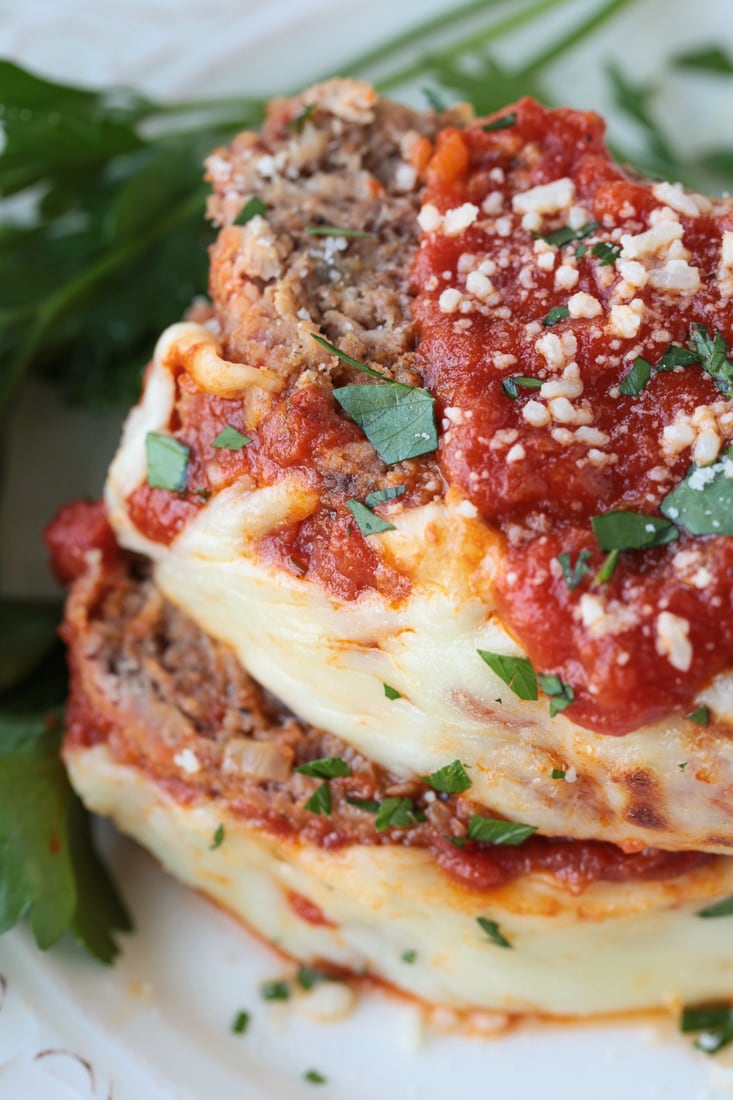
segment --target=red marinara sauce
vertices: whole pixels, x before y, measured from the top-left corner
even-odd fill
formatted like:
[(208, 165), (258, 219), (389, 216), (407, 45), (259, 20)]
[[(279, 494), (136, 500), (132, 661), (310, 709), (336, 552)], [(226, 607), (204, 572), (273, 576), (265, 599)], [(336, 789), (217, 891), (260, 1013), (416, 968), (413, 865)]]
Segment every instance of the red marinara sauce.
[[(689, 706), (703, 684), (733, 661), (733, 538), (687, 536), (660, 548), (622, 553), (608, 583), (593, 583), (604, 558), (591, 529), (591, 517), (618, 509), (659, 516), (660, 501), (685, 476), (703, 420), (725, 443), (733, 433), (732, 405), (699, 364), (657, 373), (654, 368), (670, 344), (687, 345), (693, 322), (733, 343), (733, 299), (721, 276), (723, 232), (733, 229), (732, 204), (689, 197), (678, 188), (631, 179), (611, 161), (603, 142), (604, 124), (595, 114), (543, 108), (527, 98), (505, 113), (506, 126), (489, 131), (481, 124), (440, 132), (427, 172), (420, 247), (413, 268), (419, 363), (444, 423), (439, 453), (444, 473), (505, 536), (506, 549), (494, 592), (499, 613), (538, 671), (558, 674), (576, 693), (567, 716), (596, 731), (619, 735)], [(627, 397), (618, 389), (639, 356), (652, 365), (651, 378), (639, 394)], [(589, 571), (571, 591), (563, 576), (557, 556), (568, 552), (574, 564), (581, 550), (589, 554)], [(518, 387), (513, 400), (501, 383), (512, 376), (528, 376), (536, 389)], [(541, 238), (569, 227), (567, 238)]]

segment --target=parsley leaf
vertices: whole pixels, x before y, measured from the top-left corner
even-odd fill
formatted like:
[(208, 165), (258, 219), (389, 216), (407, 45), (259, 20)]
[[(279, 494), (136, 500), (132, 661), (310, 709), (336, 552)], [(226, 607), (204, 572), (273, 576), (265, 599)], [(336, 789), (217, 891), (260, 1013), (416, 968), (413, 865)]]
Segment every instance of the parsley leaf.
[(408, 964), (414, 964), (417, 959), (417, 951), (413, 949), (408, 949), (402, 953), (400, 957), (402, 961)]
[(356, 229), (344, 228), (335, 226), (325, 225), (323, 226), (310, 226), (305, 229), (306, 234), (315, 237), (339, 237), (352, 238), (374, 238), (376, 235), (372, 232)]
[(244, 1034), (248, 1029), (251, 1017), (249, 1012), (242, 1010), (240, 1010), (236, 1015), (231, 1025), (231, 1032), (236, 1035)]
[(352, 499), (347, 502), (347, 506), (354, 518), (361, 533), (366, 536), (384, 532), (395, 529), (394, 525), (374, 513), (362, 503)]
[(152, 431), (146, 434), (147, 483), (150, 487), (180, 492), (186, 489), (188, 464), (190, 452), (188, 447), (172, 437)]
[(698, 365), (700, 361), (700, 357), (686, 348), (670, 343), (654, 368), (658, 372), (670, 371), (676, 367), (685, 367), (693, 365)]
[(709, 466), (701, 467), (694, 465), (689, 469), (685, 477), (661, 502), (660, 511), (677, 525), (694, 535), (733, 535), (733, 479), (727, 475), (733, 467), (733, 449), (728, 448), (719, 461)]
[(709, 1054), (714, 1054), (733, 1041), (733, 1008), (729, 1006), (715, 1005), (684, 1008), (680, 1018), (680, 1030), (684, 1033), (701, 1032), (695, 1043), (695, 1048)]
[(267, 208), (264, 202), (257, 196), (252, 196), (243, 206), (235, 218), (232, 224), (242, 226), (246, 224), (256, 216), (266, 217), (267, 213)]
[(380, 803), (376, 800), (366, 799), (362, 799), (354, 797), (347, 797), (347, 803), (365, 812), (372, 814), (377, 814), (380, 808)]
[(703, 706), (684, 716), (689, 720), (703, 727), (707, 727), (710, 719), (710, 712), (709, 707)]
[(485, 132), (494, 132), (515, 126), (517, 121), (517, 115), (513, 112), (509, 112), (480, 127)]
[(696, 912), (697, 916), (703, 918), (715, 918), (733, 915), (733, 894), (719, 901)]
[(551, 698), (549, 712), (552, 717), (564, 710), (575, 701), (574, 691), (571, 685), (564, 683), (556, 674), (538, 674), (539, 687)]
[(426, 819), (424, 813), (415, 807), (413, 802), (410, 798), (402, 797), (390, 797), (383, 800), (380, 804), (375, 823), (376, 831), (381, 832), (393, 827), (410, 828)]
[(335, 389), (332, 394), (344, 410), (362, 429), (384, 462), (389, 465), (435, 451), (439, 445), (434, 416), (434, 399), (426, 390), (392, 382), (387, 382), (381, 385), (351, 385)]
[(302, 764), (295, 769), (297, 773), (324, 779), (330, 779), (336, 777), (344, 777), (352, 775), (350, 765), (340, 757), (324, 757)]
[(332, 801), (330, 789), (328, 783), (324, 781), (316, 790), (313, 795), (309, 798), (305, 804), (305, 809), (316, 815), (330, 816), (332, 811)]
[(587, 550), (583, 549), (579, 553), (574, 566), (572, 564), (570, 555), (567, 551), (562, 553), (557, 556), (557, 560), (562, 568), (563, 576), (567, 586), (570, 591), (574, 590), (591, 570), (589, 563), (591, 559), (591, 553)]
[(486, 934), (491, 942), (503, 948), (511, 948), (513, 945), (502, 933), (497, 922), (488, 918), (481, 916), (476, 918), (479, 925)]
[(515, 657), (481, 650), (476, 651), (497, 676), (499, 676), (521, 700), (538, 700), (537, 678), (533, 667), (529, 659), (525, 657)]
[(388, 684), (387, 683), (383, 683), (384, 694), (389, 700), (393, 701), (397, 699), (402, 697), (400, 692)]
[(215, 850), (220, 847), (224, 840), (225, 834), (224, 826), (220, 823), (214, 833), (212, 842), (209, 846), (210, 850)]
[(566, 306), (556, 306), (549, 310), (542, 323), (544, 327), (550, 327), (563, 320), (569, 317), (569, 308)]
[(634, 362), (631, 369), (621, 383), (619, 388), (621, 393), (628, 396), (637, 396), (641, 393), (648, 382), (651, 375), (652, 368), (650, 363), (645, 359), (641, 357), (637, 357)]
[(615, 263), (619, 258), (621, 251), (621, 247), (619, 244), (607, 242), (597, 242), (591, 249), (592, 255), (601, 260), (600, 267), (607, 266)]
[(733, 396), (733, 363), (727, 358), (729, 349), (726, 341), (721, 332), (717, 330), (712, 340), (704, 326), (697, 324), (692, 324), (690, 332), (690, 342), (693, 350), (699, 357), (700, 364), (704, 370), (715, 382), (718, 389), (728, 396)]
[(592, 517), (591, 524), (600, 548), (605, 551), (635, 551), (664, 545), (679, 538), (679, 533), (674, 523), (656, 516), (619, 510)]
[(318, 1071), (314, 1069), (311, 1069), (304, 1073), (304, 1079), (311, 1084), (320, 1085), (326, 1084), (328, 1079)]
[(266, 1001), (284, 1001), (290, 999), (291, 991), (289, 983), (285, 980), (274, 980), (263, 983), (260, 987), (260, 991), (262, 998)]
[(447, 793), (461, 793), (470, 788), (471, 781), (465, 770), (464, 764), (457, 759), (427, 776), (422, 776), (421, 780), (435, 790)]
[[(389, 382), (385, 375), (363, 363), (353, 358), (336, 346), (317, 334), (311, 333), (312, 339), (326, 350), (355, 369), (369, 376), (380, 380), (384, 382)], [(398, 383), (389, 383), (395, 385)]]
[(599, 568), (593, 580), (593, 585), (601, 585), (609, 582), (614, 571), (618, 560), (619, 550), (613, 549), (608, 554), (601, 566)]
[(399, 485), (390, 487), (370, 493), (367, 497), (365, 503), (366, 507), (372, 509), (381, 504), (402, 496), (406, 491), (406, 485)]
[(567, 226), (561, 228), (547, 235), (541, 234), (536, 234), (537, 237), (554, 246), (561, 247), (570, 242), (584, 239), (600, 228), (600, 223), (593, 221), (577, 229)]
[(308, 992), (324, 981), (334, 980), (326, 972), (315, 967), (300, 964), (297, 970), (296, 977), (296, 983), (304, 990)]
[(442, 98), (437, 91), (437, 90), (429, 86), (425, 86), (421, 90), (430, 108), (437, 114), (441, 114), (446, 110), (446, 106)]
[(498, 845), (517, 847), (537, 831), (535, 827), (509, 821), (489, 818), (474, 814), (470, 819), (467, 832), (468, 839)]
[(559, 769), (553, 768), (551, 774), (551, 778), (554, 780), (562, 780), (566, 778), (567, 773), (565, 769)]
[(312, 116), (318, 105), (314, 102), (310, 102), (305, 105), (298, 115), (291, 119), (286, 125), (286, 129), (299, 134), (302, 133), (305, 124)]
[(252, 442), (251, 438), (240, 432), (231, 425), (226, 425), (213, 441), (212, 446), (216, 448), (221, 448), (234, 451), (240, 450), (245, 446)]
[(543, 384), (541, 379), (534, 378), (527, 376), (514, 376), (502, 380), (502, 388), (507, 396), (514, 400), (519, 396), (518, 387), (531, 390), (540, 389)]

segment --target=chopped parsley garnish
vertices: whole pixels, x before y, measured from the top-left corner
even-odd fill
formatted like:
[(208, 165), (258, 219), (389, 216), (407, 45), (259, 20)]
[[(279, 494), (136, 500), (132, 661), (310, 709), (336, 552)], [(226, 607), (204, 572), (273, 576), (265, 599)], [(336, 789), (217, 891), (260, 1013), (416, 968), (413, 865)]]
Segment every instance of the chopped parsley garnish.
[(566, 770), (553, 768), (551, 774), (551, 778), (554, 780), (562, 780), (566, 778)]
[(346, 761), (338, 757), (327, 757), (314, 760), (301, 765), (294, 770), (298, 773), (323, 779), (330, 779), (336, 777), (345, 777), (351, 775), (351, 768)]
[(406, 491), (406, 485), (399, 485), (390, 487), (370, 493), (367, 497), (365, 503), (368, 508), (372, 509), (381, 504), (402, 496)]
[(394, 525), (383, 518), (373, 513), (370, 508), (359, 502), (354, 499), (347, 501), (347, 507), (351, 512), (362, 535), (367, 536), (395, 529)]
[(648, 382), (651, 375), (652, 369), (651, 364), (645, 359), (638, 356), (635, 360), (631, 369), (621, 383), (619, 388), (621, 393), (627, 396), (637, 396), (641, 393)]
[(315, 237), (334, 237), (357, 238), (373, 238), (377, 235), (372, 232), (361, 230), (328, 225), (322, 226), (311, 226), (304, 229), (307, 235)]
[(527, 376), (515, 376), (502, 380), (502, 387), (505, 394), (513, 400), (516, 400), (519, 395), (518, 387), (531, 390), (540, 389), (543, 384), (541, 379), (534, 378)]
[(710, 719), (710, 711), (708, 706), (701, 706), (701, 707), (684, 716), (689, 720), (703, 727), (707, 727)]
[(534, 234), (537, 238), (541, 239), (554, 246), (561, 247), (573, 241), (581, 240), (589, 236), (600, 228), (600, 223), (594, 221), (576, 229), (569, 226), (563, 227), (547, 235), (541, 234)]
[(542, 323), (544, 327), (550, 327), (563, 320), (569, 317), (569, 308), (566, 306), (556, 306), (549, 310)]
[(285, 980), (276, 980), (263, 983), (260, 987), (260, 991), (262, 998), (266, 1001), (285, 1001), (290, 999), (291, 992), (289, 983)]
[(251, 438), (240, 432), (231, 425), (227, 425), (217, 436), (213, 441), (212, 446), (233, 451), (240, 450), (245, 446), (252, 442)]
[(733, 915), (733, 894), (723, 899), (696, 912), (697, 916), (703, 918), (715, 918)]
[(296, 974), (296, 982), (304, 991), (309, 991), (322, 982), (332, 980), (326, 972), (315, 967), (302, 964), (298, 968)]
[(231, 1025), (231, 1033), (238, 1035), (244, 1034), (247, 1030), (251, 1019), (249, 1012), (241, 1010), (236, 1015)]
[(234, 220), (233, 224), (243, 226), (256, 216), (266, 217), (267, 213), (267, 208), (264, 202), (257, 196), (252, 196), (243, 206)]
[(512, 127), (517, 124), (517, 116), (515, 112), (510, 112), (495, 119), (480, 128), (485, 132), (493, 132)]
[(437, 114), (441, 114), (446, 110), (446, 106), (442, 98), (434, 87), (426, 86), (421, 89), (429, 107)]
[(733, 1007), (726, 1005), (707, 1005), (683, 1009), (680, 1019), (680, 1030), (686, 1034), (700, 1032), (694, 1044), (697, 1049), (709, 1054), (714, 1054), (733, 1041)]
[(583, 548), (579, 553), (574, 565), (573, 566), (569, 552), (564, 552), (557, 556), (557, 560), (562, 568), (563, 576), (567, 586), (570, 591), (574, 590), (580, 583), (585, 575), (591, 572), (591, 568), (589, 564), (592, 554), (587, 550)]
[(509, 821), (489, 818), (478, 815), (473, 815), (469, 822), (467, 833), (467, 839), (503, 846), (518, 846), (536, 832), (536, 827), (526, 825)]
[(686, 761), (678, 764), (678, 769), (682, 772), (684, 772), (687, 766), (687, 762)]
[(693, 535), (733, 535), (733, 478), (727, 475), (733, 471), (733, 448), (728, 448), (713, 465), (702, 467), (692, 465), (685, 477), (661, 502), (660, 511), (678, 526), (682, 527)]
[(664, 545), (679, 538), (679, 533), (674, 523), (667, 519), (629, 511), (619, 510), (592, 517), (591, 524), (600, 548), (605, 551), (635, 551)]
[(326, 1084), (328, 1079), (318, 1071), (314, 1069), (311, 1069), (304, 1073), (304, 1079), (311, 1084), (320, 1085)]
[(417, 950), (411, 949), (403, 952), (400, 957), (402, 961), (408, 964), (414, 964), (417, 959)]
[(503, 680), (519, 698), (525, 700), (538, 700), (537, 678), (533, 667), (529, 659), (525, 657), (515, 657), (477, 649), (478, 654), (498, 677)]
[(393, 827), (410, 828), (425, 820), (425, 814), (414, 806), (412, 799), (404, 797), (391, 797), (383, 800), (380, 804), (375, 823), (376, 831), (381, 832)]
[(575, 257), (578, 259), (582, 259), (586, 254), (588, 250), (587, 246), (582, 243), (577, 246), (575, 250)]
[(344, 410), (362, 429), (384, 462), (389, 465), (437, 450), (438, 438), (434, 415), (434, 400), (427, 390), (392, 381), (370, 367), (354, 359), (318, 335), (312, 334), (314, 340), (327, 350), (357, 370), (382, 381), (381, 386), (349, 385), (335, 389), (332, 394)]
[(420, 777), (422, 781), (435, 790), (446, 793), (462, 793), (471, 787), (471, 781), (465, 770), (465, 766), (457, 759), (430, 774)]
[(365, 812), (372, 814), (378, 814), (380, 807), (379, 801), (370, 799), (362, 799), (354, 797), (347, 797), (347, 803)]
[(150, 431), (146, 436), (147, 483), (149, 487), (181, 492), (186, 488), (187, 474), (190, 451), (189, 447), (170, 436)]
[(610, 551), (602, 564), (593, 579), (593, 585), (599, 585), (609, 583), (615, 569), (618, 560), (619, 550), (615, 549)]
[(553, 717), (568, 707), (575, 699), (574, 691), (571, 685), (564, 683), (556, 674), (538, 674), (539, 687), (550, 697), (549, 717)]
[(224, 825), (219, 824), (213, 836), (212, 842), (209, 846), (210, 850), (215, 850), (220, 847), (224, 840), (225, 834)]
[(323, 782), (305, 804), (305, 809), (312, 813), (317, 815), (330, 816), (332, 811), (332, 801), (330, 789), (327, 782)]
[(388, 684), (387, 683), (383, 683), (384, 694), (388, 699), (393, 701), (397, 699), (402, 697), (400, 692)]
[(700, 364), (700, 357), (687, 349), (678, 345), (670, 343), (667, 348), (657, 363), (655, 369), (658, 372), (670, 371), (676, 367), (685, 367)]
[(298, 115), (289, 121), (286, 125), (286, 129), (292, 132), (301, 133), (305, 124), (312, 116), (317, 106), (316, 102), (312, 102), (305, 105)]
[(704, 370), (715, 382), (718, 389), (728, 396), (733, 396), (733, 363), (727, 358), (729, 349), (725, 339), (720, 331), (716, 330), (715, 336), (712, 340), (705, 327), (699, 324), (692, 324), (690, 331), (690, 342), (692, 349), (699, 357), (700, 364)]
[(492, 943), (503, 948), (511, 948), (512, 945), (501, 932), (498, 924), (496, 921), (483, 917), (477, 917), (477, 922)]
[(606, 242), (597, 242), (591, 249), (592, 254), (601, 261), (600, 265), (601, 267), (613, 264), (618, 260), (621, 252), (621, 247), (619, 244)]

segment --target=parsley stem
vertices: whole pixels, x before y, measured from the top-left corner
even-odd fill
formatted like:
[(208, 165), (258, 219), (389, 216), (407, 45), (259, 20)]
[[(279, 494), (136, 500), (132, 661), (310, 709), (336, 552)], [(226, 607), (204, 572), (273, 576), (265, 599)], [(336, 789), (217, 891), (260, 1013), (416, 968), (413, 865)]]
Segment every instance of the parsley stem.
[(546, 66), (550, 64), (591, 34), (635, 0), (609, 0), (566, 34), (522, 67), (519, 76), (526, 78), (537, 73)]

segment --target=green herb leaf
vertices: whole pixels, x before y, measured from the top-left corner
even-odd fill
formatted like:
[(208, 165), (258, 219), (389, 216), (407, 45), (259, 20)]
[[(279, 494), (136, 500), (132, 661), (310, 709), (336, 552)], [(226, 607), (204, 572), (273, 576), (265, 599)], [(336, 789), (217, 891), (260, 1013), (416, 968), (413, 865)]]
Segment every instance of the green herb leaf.
[(577, 247), (574, 254), (577, 259), (582, 259), (587, 253), (588, 249), (586, 245), (581, 243)]
[(477, 917), (477, 922), (492, 943), (503, 948), (511, 948), (513, 945), (502, 933), (497, 922), (493, 920), (483, 917)]
[(224, 825), (219, 824), (214, 834), (212, 842), (209, 846), (210, 850), (215, 850), (220, 847), (224, 840), (225, 834)]
[(551, 718), (564, 710), (575, 701), (574, 691), (571, 685), (564, 683), (556, 674), (538, 674), (539, 687), (551, 698), (549, 713)]
[(526, 376), (514, 376), (502, 380), (502, 387), (505, 394), (513, 400), (519, 396), (518, 387), (530, 390), (540, 389), (543, 383), (541, 379), (534, 378)]
[(354, 499), (347, 501), (347, 506), (354, 518), (361, 533), (366, 536), (380, 533), (395, 529), (394, 525), (381, 517), (374, 514), (369, 508)]
[(325, 757), (308, 762), (297, 767), (295, 771), (302, 774), (328, 780), (337, 777), (346, 777), (352, 774), (350, 766), (346, 761), (338, 757)]
[(553, 768), (551, 774), (551, 778), (554, 780), (562, 780), (566, 778), (566, 770), (562, 769), (557, 769)]
[(707, 727), (710, 719), (710, 711), (708, 706), (701, 706), (701, 707), (684, 716), (689, 720), (703, 727)]
[(240, 210), (232, 224), (242, 226), (246, 224), (256, 216), (266, 217), (267, 213), (267, 208), (264, 202), (257, 196), (251, 196)]
[(609, 582), (615, 569), (618, 560), (619, 550), (615, 549), (610, 551), (591, 582), (595, 585), (601, 585)]
[(701, 1032), (695, 1043), (696, 1047), (705, 1053), (714, 1054), (733, 1041), (733, 1007), (719, 1005), (704, 1005), (683, 1009), (680, 1019), (680, 1030), (684, 1033)]
[(365, 812), (372, 814), (377, 814), (380, 808), (380, 804), (378, 801), (369, 799), (362, 799), (354, 797), (347, 797), (346, 801), (351, 805)]
[(0, 935), (27, 915), (37, 945), (45, 951), (68, 930), (97, 959), (110, 964), (118, 952), (114, 933), (131, 929), (128, 915), (93, 847), (89, 818), (71, 788), (60, 758), (61, 719), (57, 712), (42, 716), (0, 714), (0, 917)]
[(400, 485), (398, 486), (390, 487), (370, 493), (367, 497), (365, 503), (368, 508), (372, 509), (381, 504), (402, 496), (406, 490), (406, 485)]
[(672, 343), (667, 346), (665, 351), (657, 363), (655, 369), (658, 373), (671, 370), (677, 367), (685, 367), (693, 365), (698, 365), (700, 362), (700, 356), (681, 346)]
[(682, 772), (684, 772), (687, 766), (687, 762), (682, 762), (678, 764), (678, 769)]
[(712, 45), (707, 47), (698, 47), (676, 55), (673, 60), (675, 65), (679, 68), (690, 69), (717, 75), (729, 76), (733, 74), (733, 60), (730, 55), (719, 46)]
[(679, 538), (679, 533), (674, 523), (669, 520), (654, 516), (619, 510), (592, 517), (591, 524), (600, 548), (605, 551), (635, 551), (664, 545)]
[(556, 306), (549, 310), (542, 323), (544, 327), (550, 327), (563, 320), (569, 317), (569, 308), (566, 306)]
[(616, 263), (621, 253), (621, 247), (619, 244), (607, 242), (597, 242), (591, 249), (592, 255), (601, 260), (600, 267), (608, 266)]
[(661, 502), (660, 511), (678, 526), (683, 528), (693, 535), (733, 535), (733, 478), (727, 475), (733, 471), (733, 456), (729, 448), (717, 462), (709, 466), (701, 467), (694, 465), (689, 469), (685, 477)]
[(372, 232), (362, 230), (345, 228), (341, 227), (340, 226), (310, 226), (305, 229), (306, 234), (313, 237), (325, 237), (366, 238), (375, 238), (376, 234)]
[(447, 793), (461, 793), (470, 788), (472, 782), (466, 772), (465, 767), (460, 760), (457, 759), (428, 775), (420, 777), (422, 781), (435, 790)]
[(305, 804), (305, 809), (316, 815), (330, 816), (332, 811), (332, 801), (330, 789), (328, 783), (323, 782)]
[(645, 359), (641, 357), (637, 357), (634, 362), (630, 371), (621, 383), (619, 388), (621, 393), (628, 396), (637, 396), (641, 393), (648, 382), (651, 375), (652, 368), (650, 363)]
[(468, 839), (496, 845), (517, 847), (537, 831), (535, 827), (498, 819), (494, 819), (474, 814), (470, 819), (467, 832)]
[(213, 441), (212, 446), (234, 451), (240, 450), (245, 446), (252, 442), (251, 438), (241, 433), (231, 425), (227, 425), (217, 436)]
[(302, 964), (298, 967), (296, 974), (296, 982), (304, 991), (309, 991), (319, 984), (325, 981), (333, 980), (326, 972), (315, 967)]
[(311, 1084), (320, 1085), (326, 1084), (328, 1079), (318, 1071), (314, 1069), (311, 1069), (304, 1073), (304, 1079)]
[(381, 832), (393, 827), (411, 828), (416, 824), (426, 819), (424, 813), (416, 808), (411, 798), (401, 797), (391, 797), (383, 800), (380, 805), (375, 824), (376, 831)]
[(728, 396), (733, 396), (733, 365), (727, 357), (729, 349), (728, 345), (721, 332), (717, 329), (713, 340), (703, 325), (693, 324), (690, 330), (690, 342), (693, 350), (699, 357), (700, 364), (704, 370), (715, 382), (718, 389)]
[(572, 564), (570, 555), (567, 551), (558, 555), (557, 559), (562, 569), (564, 579), (569, 590), (574, 590), (580, 583), (585, 575), (591, 572), (591, 568), (589, 564), (592, 556), (588, 550), (584, 549), (579, 552), (574, 567)]
[(386, 683), (383, 683), (384, 694), (388, 699), (393, 701), (397, 699), (402, 697), (400, 692)]
[(495, 119), (480, 128), (485, 132), (494, 132), (515, 126), (517, 121), (517, 116), (515, 112), (510, 112)]
[(581, 240), (591, 235), (600, 228), (600, 223), (593, 221), (577, 229), (567, 226), (561, 228), (547, 235), (540, 234), (536, 234), (537, 237), (556, 247), (561, 247), (573, 241)]
[(231, 1032), (236, 1035), (244, 1034), (248, 1029), (251, 1017), (249, 1012), (242, 1010), (240, 1010), (236, 1015), (231, 1025)]
[(312, 339), (326, 350), (355, 369), (371, 377), (375, 378), (392, 385), (397, 385), (397, 383), (391, 383), (384, 374), (355, 359), (319, 335), (311, 333)]
[(260, 991), (262, 998), (266, 1001), (285, 1001), (290, 999), (291, 991), (289, 983), (285, 980), (276, 980), (263, 983), (260, 987)]
[(286, 125), (287, 130), (300, 134), (302, 132), (306, 122), (310, 120), (317, 106), (316, 102), (312, 102), (305, 105), (299, 114), (289, 121)]
[(729, 896), (696, 912), (697, 917), (706, 918), (715, 918), (733, 915), (733, 895)]
[(188, 465), (190, 450), (186, 445), (171, 437), (157, 432), (148, 432), (146, 436), (147, 482), (150, 487), (180, 492), (184, 491), (186, 487)]
[(410, 949), (403, 952), (400, 957), (402, 961), (410, 965), (415, 963), (417, 959), (417, 951), (413, 949)]
[(333, 395), (344, 410), (362, 429), (384, 462), (389, 465), (435, 451), (439, 445), (434, 416), (434, 399), (427, 391), (391, 382), (380, 385), (351, 385), (333, 390)]
[(446, 106), (442, 98), (439, 94), (437, 90), (429, 86), (425, 86), (421, 90), (430, 108), (437, 114), (441, 114), (446, 110)]
[(480, 650), (476, 650), (479, 655), (498, 677), (504, 681), (519, 698), (525, 700), (538, 700), (537, 680), (535, 671), (529, 659), (525, 657), (516, 657)]

